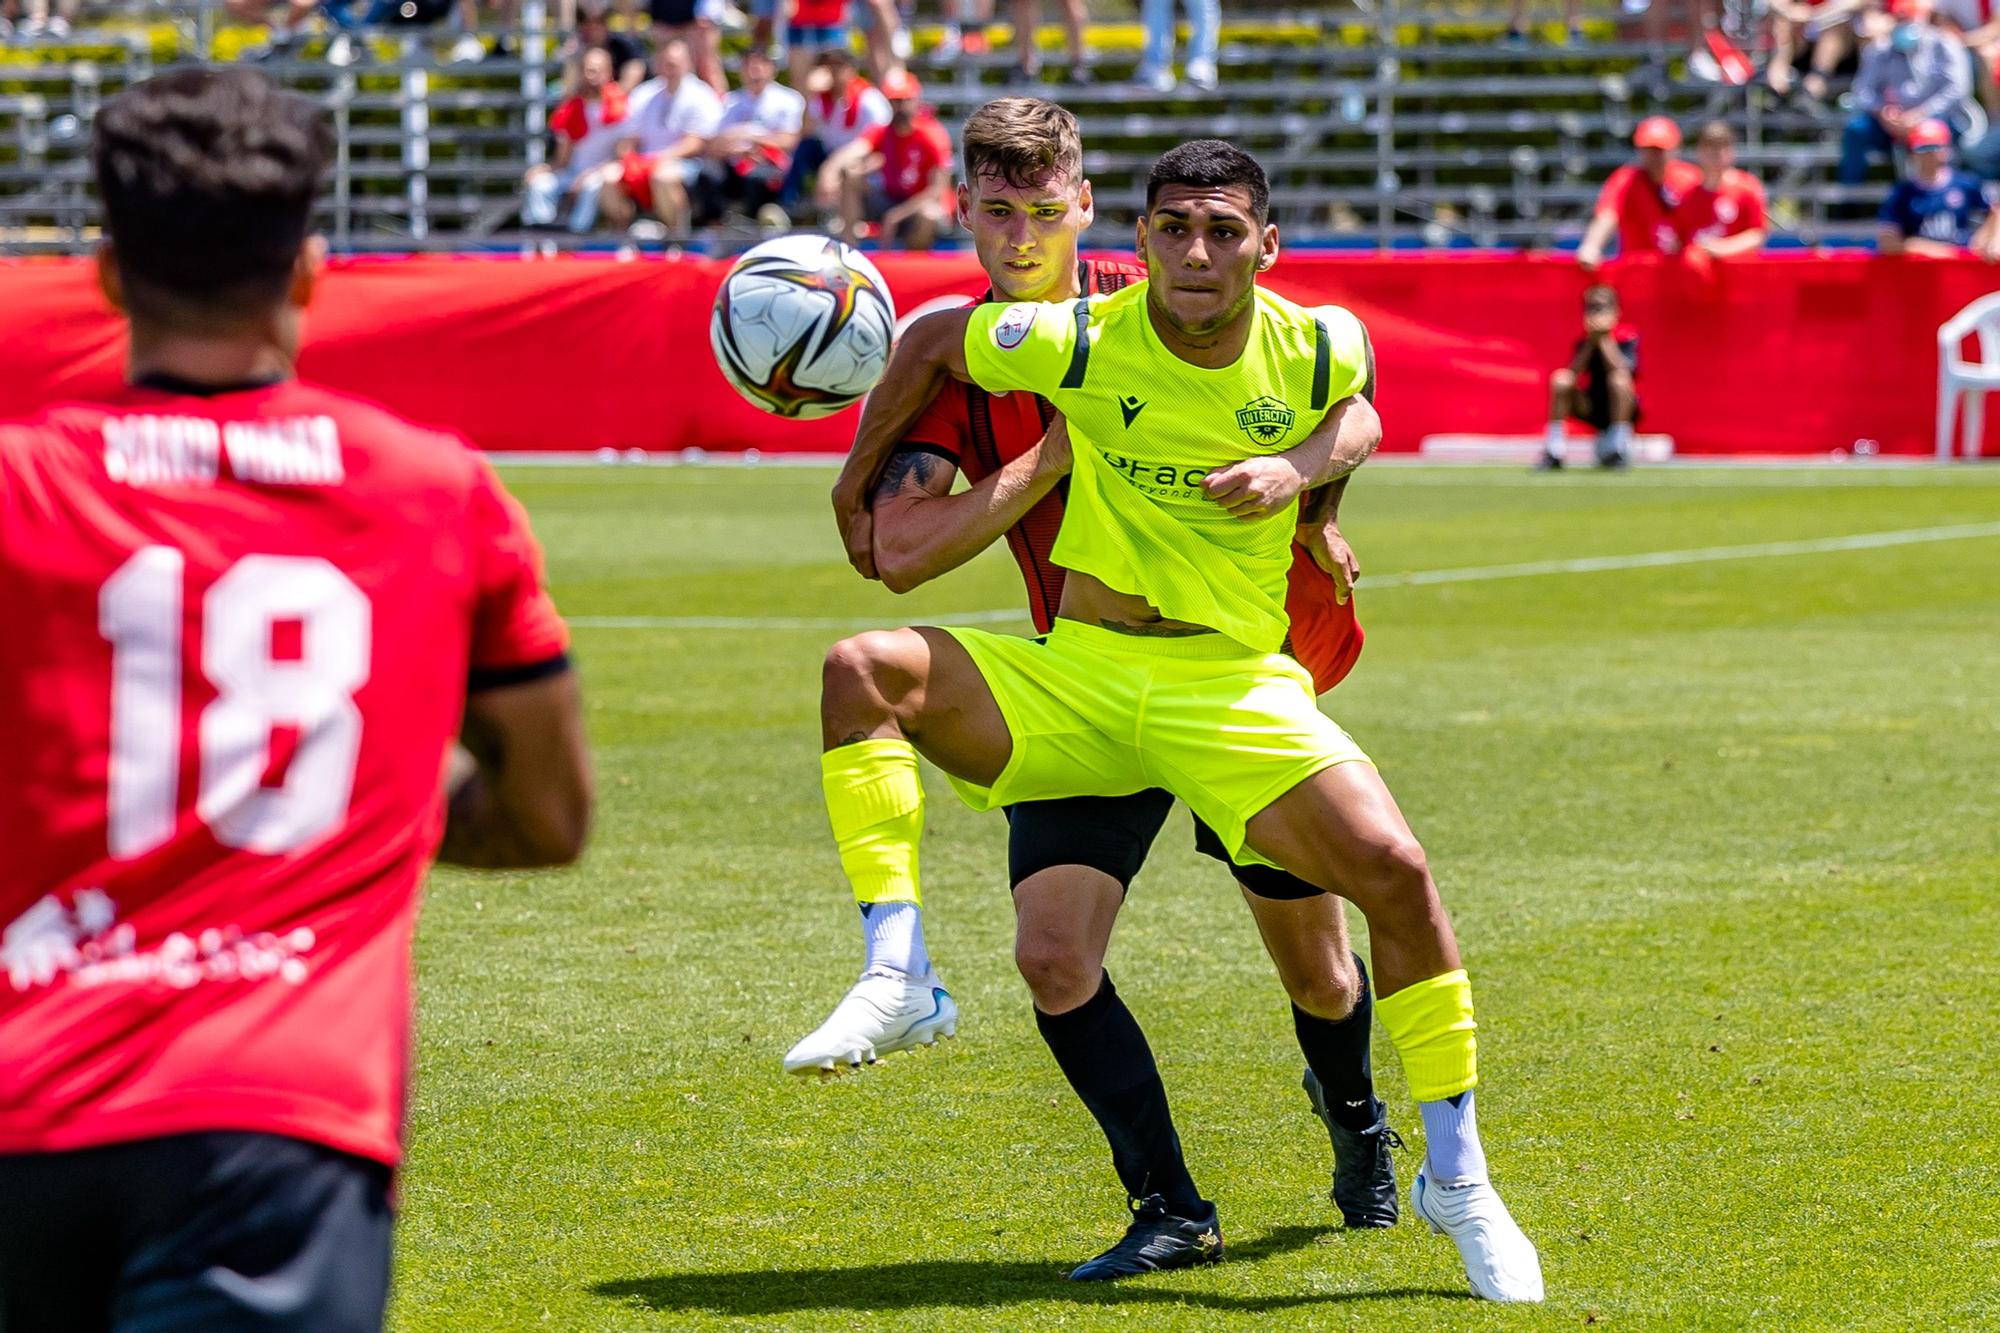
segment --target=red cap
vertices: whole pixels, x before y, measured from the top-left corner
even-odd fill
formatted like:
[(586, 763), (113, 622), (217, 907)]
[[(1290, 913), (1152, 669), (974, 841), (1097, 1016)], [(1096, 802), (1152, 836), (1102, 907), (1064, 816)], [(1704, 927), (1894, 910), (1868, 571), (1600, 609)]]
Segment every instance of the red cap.
[(883, 78), (880, 87), (883, 96), (890, 101), (905, 100), (913, 100), (921, 97), (922, 89), (920, 82), (905, 70), (900, 68), (892, 68)]
[(1682, 144), (1682, 135), (1678, 125), (1671, 118), (1661, 115), (1654, 115), (1643, 119), (1636, 128), (1633, 138), (1634, 146), (1642, 148), (1657, 148), (1671, 151)]
[(1941, 120), (1930, 119), (1922, 122), (1909, 131), (1907, 146), (1913, 150), (1931, 149), (1950, 146), (1951, 134), (1949, 126)]
[(1894, 17), (1901, 19), (1913, 19), (1921, 17), (1921, 11), (1918, 0), (1890, 0), (1888, 11)]

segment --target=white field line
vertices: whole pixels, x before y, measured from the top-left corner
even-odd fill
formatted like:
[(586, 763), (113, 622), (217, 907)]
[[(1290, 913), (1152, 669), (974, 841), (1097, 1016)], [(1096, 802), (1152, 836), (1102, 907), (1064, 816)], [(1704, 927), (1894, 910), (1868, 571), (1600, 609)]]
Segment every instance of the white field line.
[[(2000, 521), (1864, 533), (1845, 536), (1474, 567), (1452, 568), (1363, 577), (1366, 592), (1373, 594), (1388, 588), (1476, 582), (1554, 575), (1590, 573), (1862, 550), (2000, 536)], [(834, 631), (878, 627), (885, 623), (881, 617), (868, 618), (579, 616), (569, 619), (574, 627), (600, 629), (707, 630), (807, 630)], [(1023, 622), (1029, 618), (1023, 609), (933, 613), (919, 624), (982, 624)]]

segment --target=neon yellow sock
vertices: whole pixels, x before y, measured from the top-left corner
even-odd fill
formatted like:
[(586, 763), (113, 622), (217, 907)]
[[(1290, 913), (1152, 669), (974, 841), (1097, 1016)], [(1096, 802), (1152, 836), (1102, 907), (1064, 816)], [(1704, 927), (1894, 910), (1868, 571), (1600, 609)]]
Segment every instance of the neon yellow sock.
[(888, 902), (921, 903), (918, 870), (918, 853), (924, 824), (924, 806), (916, 753), (908, 741), (897, 738), (866, 739), (822, 754), (823, 791), (840, 859), (859, 903)]
[(1460, 969), (1412, 984), (1375, 1001), (1375, 1012), (1399, 1053), (1412, 1096), (1419, 1102), (1442, 1101), (1474, 1088), (1477, 1083), (1475, 1022), (1468, 973)]

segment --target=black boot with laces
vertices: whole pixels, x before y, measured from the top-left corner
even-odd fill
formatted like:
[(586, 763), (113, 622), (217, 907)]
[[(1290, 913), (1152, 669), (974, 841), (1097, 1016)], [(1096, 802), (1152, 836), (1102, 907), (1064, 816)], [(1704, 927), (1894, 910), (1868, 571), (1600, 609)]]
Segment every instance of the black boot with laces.
[(1156, 1194), (1131, 1203), (1133, 1219), (1124, 1237), (1114, 1246), (1068, 1273), (1071, 1281), (1104, 1281), (1150, 1272), (1214, 1263), (1223, 1256), (1223, 1243), (1216, 1211), (1211, 1205), (1203, 1217), (1190, 1218), (1171, 1214), (1163, 1197)]

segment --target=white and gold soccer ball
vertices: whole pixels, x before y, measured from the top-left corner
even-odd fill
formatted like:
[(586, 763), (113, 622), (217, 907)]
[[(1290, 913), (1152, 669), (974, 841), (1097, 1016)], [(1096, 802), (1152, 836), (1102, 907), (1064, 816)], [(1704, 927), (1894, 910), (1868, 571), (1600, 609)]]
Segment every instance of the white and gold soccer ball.
[(823, 235), (795, 234), (767, 241), (742, 254), (723, 281), (711, 313), (711, 347), (726, 378), (747, 401), (782, 418), (811, 418), (829, 415), (860, 399), (880, 379), (890, 354), (895, 324), (893, 298), (881, 274), (860, 251)]

